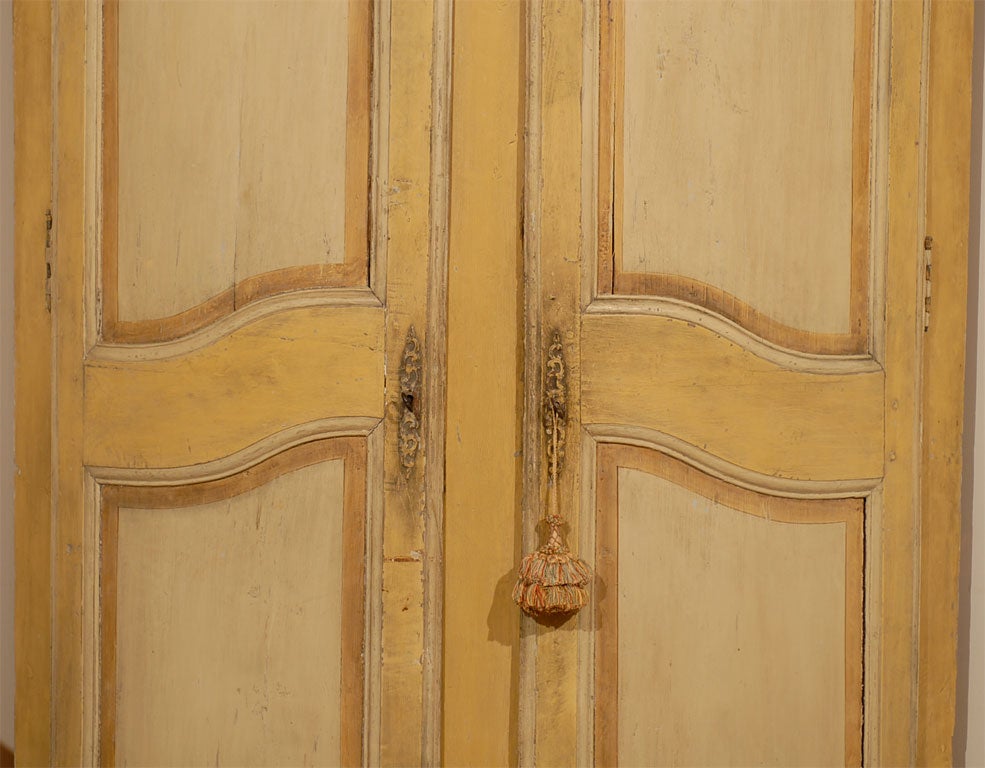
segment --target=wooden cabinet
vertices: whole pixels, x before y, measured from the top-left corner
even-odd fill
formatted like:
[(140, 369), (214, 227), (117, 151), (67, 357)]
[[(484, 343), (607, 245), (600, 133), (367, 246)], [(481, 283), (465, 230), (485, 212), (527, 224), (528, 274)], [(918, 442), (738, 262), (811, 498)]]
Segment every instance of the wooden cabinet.
[[(971, 3), (947, 2), (654, 3), (641, 0), (494, 2), (89, 3), (15, 5), (18, 67), (18, 755), (26, 764), (537, 765), (903, 764), (948, 761), (953, 715), (970, 101)], [(510, 598), (520, 557), (540, 545), (548, 479), (543, 414), (547, 346), (556, 333), (566, 367), (565, 447), (556, 486), (568, 544), (595, 569), (590, 604), (575, 617), (525, 617)]]

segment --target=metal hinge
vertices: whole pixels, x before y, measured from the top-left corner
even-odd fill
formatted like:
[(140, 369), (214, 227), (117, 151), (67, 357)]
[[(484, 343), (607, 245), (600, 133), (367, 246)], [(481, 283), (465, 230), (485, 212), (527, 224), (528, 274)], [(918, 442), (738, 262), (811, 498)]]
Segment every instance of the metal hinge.
[(45, 305), (47, 312), (51, 311), (52, 292), (51, 290), (52, 268), (52, 237), (53, 219), (50, 209), (45, 211)]
[(923, 263), (924, 278), (923, 301), (923, 318), (924, 332), (929, 331), (931, 320), (932, 276), (932, 256), (933, 238), (928, 235), (924, 240)]

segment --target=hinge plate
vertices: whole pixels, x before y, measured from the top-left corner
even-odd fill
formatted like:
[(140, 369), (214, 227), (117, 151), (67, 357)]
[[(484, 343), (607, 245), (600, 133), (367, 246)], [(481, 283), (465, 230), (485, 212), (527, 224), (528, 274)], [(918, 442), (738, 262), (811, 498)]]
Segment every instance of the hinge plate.
[(52, 294), (51, 288), (52, 272), (52, 239), (53, 219), (51, 209), (45, 211), (45, 249), (44, 253), (45, 273), (45, 306), (47, 311), (51, 312)]
[(923, 320), (924, 332), (929, 331), (931, 322), (932, 276), (932, 256), (933, 240), (932, 236), (928, 235), (924, 239), (923, 260)]

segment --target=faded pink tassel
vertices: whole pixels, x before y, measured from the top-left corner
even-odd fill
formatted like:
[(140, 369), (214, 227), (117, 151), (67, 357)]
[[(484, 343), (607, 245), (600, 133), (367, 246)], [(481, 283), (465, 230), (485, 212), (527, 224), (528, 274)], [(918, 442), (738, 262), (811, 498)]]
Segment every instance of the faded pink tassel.
[(575, 612), (586, 605), (588, 600), (587, 586), (592, 578), (592, 571), (585, 561), (572, 555), (562, 540), (559, 528), (562, 521), (557, 515), (550, 515), (547, 519), (550, 529), (549, 540), (535, 552), (524, 557), (519, 568), (518, 579), (513, 591), (513, 599), (528, 615), (562, 614)]

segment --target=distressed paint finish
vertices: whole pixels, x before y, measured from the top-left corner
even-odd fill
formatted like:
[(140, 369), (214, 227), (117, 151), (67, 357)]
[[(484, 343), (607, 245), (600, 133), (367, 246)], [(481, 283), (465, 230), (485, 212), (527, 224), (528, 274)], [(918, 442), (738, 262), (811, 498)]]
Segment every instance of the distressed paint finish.
[(448, 307), (444, 606), (443, 743), (439, 764), (462, 766), (509, 765), (515, 762), (519, 611), (510, 597), (520, 552), (518, 503), (521, 489), (521, 298), (520, 215), (523, 151), (521, 126), (523, 7), (520, 3), (467, 2), (456, 5), (454, 15), (454, 73), (452, 96), (453, 129), (451, 153)]
[(14, 314), (16, 344), (15, 415), (15, 453), (18, 470), (15, 474), (15, 554), (17, 561), (15, 588), (15, 740), (18, 762), (28, 766), (51, 763), (50, 714), (52, 701), (51, 658), (52, 639), (50, 619), (52, 606), (51, 579), (51, 490), (52, 441), (37, 438), (50, 432), (52, 412), (51, 394), (52, 338), (51, 316), (45, 311), (45, 275), (37, 263), (45, 242), (45, 211), (50, 207), (51, 175), (52, 100), (37, 95), (51, 93), (52, 64), (50, 54), (51, 16), (47, 3), (19, 2), (13, 4), (15, 117), (14, 132), (15, 156), (15, 300), (18, 310)]
[[(369, 671), (368, 697), (380, 701), (378, 741), (367, 745), (367, 759), (390, 765), (418, 763), (569, 765), (590, 760), (590, 690), (573, 678), (591, 664), (592, 622), (583, 619), (555, 630), (521, 623), (507, 596), (521, 548), (534, 534), (522, 514), (539, 512), (540, 446), (519, 409), (537, 414), (541, 341), (557, 325), (566, 335), (576, 411), (587, 431), (568, 430), (589, 445), (607, 430), (639, 445), (656, 435), (662, 450), (709, 462), (738, 485), (759, 478), (768, 492), (809, 495), (871, 493), (866, 676), (866, 761), (875, 764), (946, 761), (953, 700), (951, 575), (957, 547), (945, 514), (953, 508), (953, 442), (961, 329), (947, 312), (927, 338), (927, 364), (917, 311), (924, 194), (931, 228), (943, 253), (936, 276), (952, 309), (961, 304), (966, 112), (950, 119), (966, 79), (968, 4), (934, 2), (933, 43), (922, 36), (923, 4), (903, 1), (876, 18), (880, 68), (892, 47), (892, 94), (885, 76), (876, 90), (872, 286), (875, 324), (865, 338), (873, 357), (822, 361), (777, 349), (710, 313), (644, 297), (597, 299), (596, 226), (598, 131), (594, 86), (598, 16), (592, 3), (535, 2), (525, 59), (521, 3), (458, 3), (455, 10), (455, 133), (426, 106), (447, 82), (437, 20), (452, 17), (446, 3), (379, 3), (381, 15), (400, 24), (382, 52), (378, 100), (392, 99), (389, 121), (377, 125), (393, 142), (377, 173), (379, 222), (368, 288), (329, 298), (318, 292), (261, 301), (168, 346), (96, 346), (95, 277), (81, 268), (96, 227), (88, 212), (98, 175), (90, 121), (100, 94), (86, 90), (99, 49), (85, 25), (97, 19), (100, 3), (58, 5), (54, 59), (48, 5), (22, 2), (15, 6), (18, 54), (18, 435), (51, 433), (51, 440), (18, 441), (18, 559), (33, 566), (18, 573), (18, 710), (17, 752), (30, 763), (78, 764), (96, 760), (94, 612), (99, 574), (93, 569), (95, 488), (84, 462), (142, 477), (144, 464), (159, 479), (198, 463), (231, 472), (327, 419), (363, 436), (382, 418), (377, 451), (370, 459), (369, 501), (388, 510), (379, 553), (384, 574), (372, 606), (383, 628), (382, 667)], [(425, 422), (424, 473), (403, 485), (381, 479), (395, 462), (396, 371), (407, 328), (413, 322), (426, 346), (425, 399), (443, 416), (439, 378), (447, 369), (450, 394), (447, 437), (438, 415)], [(572, 547), (592, 551), (594, 467), (584, 451), (562, 483), (571, 495)], [(42, 168), (56, 160), (54, 313), (49, 323), (35, 261), (49, 189)], [(931, 155), (922, 176), (921, 59), (925, 43), (935, 52), (929, 94)], [(452, 194), (450, 289), (446, 324), (440, 249), (448, 230), (440, 204)], [(705, 385), (684, 369), (687, 364), (723, 372)], [(440, 596), (442, 531), (447, 549), (446, 597)], [(524, 197), (526, 263), (521, 267), (519, 218)], [(33, 94), (50, 92), (51, 76), (58, 85), (55, 110)], [(445, 467), (449, 516), (444, 526), (440, 510)], [(249, 388), (236, 385), (236, 365), (251, 373)], [(451, 152), (452, 186), (440, 156)], [(926, 444), (918, 445), (923, 407)], [(52, 124), (60, 142), (49, 152)]]
[(389, 87), (388, 162), (384, 199), (388, 237), (386, 269), (386, 359), (384, 471), (389, 479), (383, 490), (387, 514), (383, 543), (383, 663), (381, 671), (381, 731), (380, 760), (383, 767), (427, 763), (423, 734), (434, 726), (437, 714), (425, 690), (437, 684), (425, 659), (434, 653), (429, 641), (437, 628), (429, 627), (425, 579), (440, 567), (439, 553), (431, 552), (427, 543), (426, 507), (439, 510), (441, 502), (427, 493), (439, 467), (428, 461), (444, 438), (433, 429), (433, 416), (443, 408), (433, 369), (419, 371), (421, 393), (414, 404), (421, 438), (412, 472), (402, 467), (400, 450), (401, 384), (402, 359), (410, 327), (415, 329), (419, 342), (419, 365), (424, 366), (430, 353), (444, 345), (444, 328), (430, 321), (433, 302), (441, 302), (444, 276), (436, 271), (430, 245), (432, 218), (440, 219), (442, 212), (432, 210), (431, 201), (438, 179), (432, 179), (431, 134), (437, 118), (431, 101), (434, 84), (445, 76), (435, 65), (435, 4), (431, 2), (395, 2), (380, 10), (390, 15)]
[(885, 410), (886, 416), (884, 492), (881, 549), (873, 559), (882, 564), (881, 589), (874, 614), (878, 641), (877, 665), (867, 663), (867, 669), (876, 677), (878, 699), (866, 714), (874, 726), (867, 759), (875, 765), (914, 764), (918, 727), (916, 692), (917, 630), (919, 623), (915, 593), (919, 589), (920, 447), (921, 358), (923, 342), (922, 306), (917, 307), (923, 275), (919, 271), (923, 245), (925, 177), (923, 171), (922, 131), (924, 34), (926, 5), (912, 1), (894, 4), (891, 22), (892, 55), (891, 90), (889, 105), (888, 258), (885, 281)]
[(961, 483), (964, 351), (955, 341), (964, 338), (966, 321), (968, 230), (970, 172), (968, 157), (971, 126), (971, 65), (974, 5), (970, 2), (935, 3), (931, 12), (930, 43), (927, 208), (927, 231), (933, 238), (931, 326), (927, 338), (924, 372), (923, 462), (920, 627), (919, 733), (916, 762), (921, 765), (949, 765), (953, 762), (952, 743), (956, 689), (957, 595), (961, 528), (959, 499)]
[(82, 607), (94, 575), (86, 566), (87, 524), (83, 458), (84, 420), (83, 364), (86, 346), (83, 298), (86, 221), (82, 181), (85, 176), (85, 159), (81, 144), (85, 128), (86, 98), (84, 76), (86, 6), (80, 3), (54, 6), (55, 89), (54, 106), (55, 132), (53, 197), (55, 261), (52, 291), (53, 333), (53, 392), (52, 543), (52, 685), (55, 692), (51, 712), (51, 760), (54, 765), (81, 765), (84, 752), (91, 742), (91, 731), (84, 726), (94, 707), (94, 685), (82, 685), (91, 670), (90, 660), (81, 653), (86, 614)]
[(86, 364), (86, 464), (100, 466), (174, 466), (199, 463), (227, 455), (275, 431), (318, 418), (337, 416), (382, 417), (382, 310), (369, 308), (312, 308), (277, 313), (231, 333), (214, 344), (188, 354), (162, 360), (121, 362), (92, 360)]
[(182, 763), (357, 765), (362, 741), (362, 699), (363, 589), (365, 465), (357, 439), (343, 438), (304, 446), (270, 460), (249, 478), (238, 476), (193, 487), (137, 489), (113, 488), (105, 492), (103, 545), (116, 556), (103, 562), (103, 582), (113, 583), (114, 603), (103, 607), (103, 658), (116, 660), (112, 670), (102, 669), (108, 685), (101, 711), (115, 720), (115, 733), (104, 733), (103, 763), (111, 753), (119, 764)]
[[(392, 156), (401, 184), (421, 189), (401, 234), (401, 247), (388, 260), (384, 179), (390, 171), (385, 151), (360, 172), (380, 195), (372, 200), (378, 229), (363, 235), (375, 256), (360, 288), (295, 292), (267, 298), (178, 339), (158, 344), (99, 344), (97, 264), (101, 255), (97, 224), (100, 189), (98, 132), (102, 2), (56, 5), (57, 117), (55, 231), (54, 354), (36, 359), (55, 362), (53, 404), (57, 427), (49, 444), (54, 450), (52, 518), (57, 527), (46, 537), (33, 530), (26, 546), (52, 552), (51, 585), (22, 580), (36, 606), (51, 598), (51, 659), (41, 666), (57, 693), (49, 706), (42, 702), (46, 689), (39, 681), (22, 711), (37, 713), (34, 741), (26, 730), (23, 755), (38, 754), (38, 761), (70, 765), (100, 761), (99, 681), (101, 652), (98, 619), (101, 606), (99, 506), (100, 484), (178, 486), (247, 475), (251, 466), (328, 435), (358, 435), (369, 441), (368, 480), (359, 488), (367, 510), (367, 544), (358, 548), (367, 557), (365, 735), (356, 727), (357, 757), (346, 762), (380, 763), (385, 750), (388, 764), (409, 764), (421, 760), (421, 720), (396, 718), (391, 697), (387, 720), (381, 716), (383, 689), (416, 698), (418, 714), (423, 700), (423, 623), (422, 543), (401, 527), (409, 518), (398, 509), (413, 493), (386, 481), (388, 459), (384, 459), (385, 353), (399, 354), (406, 328), (395, 327), (408, 317), (419, 319), (419, 331), (427, 335), (430, 270), (406, 232), (416, 230), (417, 245), (430, 234), (427, 205), (431, 168), (416, 157), (430, 139), (427, 121), (418, 118), (428, 110), (431, 88), (407, 85), (429, 68), (405, 43), (394, 66), (404, 77), (395, 121), (401, 134)], [(389, 69), (376, 72), (373, 108), (379, 110), (374, 129), (388, 135)], [(380, 3), (374, 21), (374, 57), (389, 63), (389, 4)], [(386, 605), (382, 586), (384, 504), (392, 505), (390, 547), (394, 568)], [(431, 7), (406, 5), (406, 17), (419, 27), (415, 45), (429, 34)], [(46, 13), (33, 20), (23, 39), (38, 36), (41, 51), (48, 34)], [(369, 101), (355, 111), (369, 131)], [(33, 499), (44, 504), (41, 483)]]
[[(720, 288), (785, 326), (821, 333), (847, 334), (851, 285), (853, 102), (854, 4), (822, 2), (728, 4), (653, 3), (627, 0), (612, 7), (614, 13), (624, 12), (625, 56), (621, 107), (615, 115), (622, 184), (614, 193), (622, 227), (617, 233), (617, 272), (683, 276)], [(748, 40), (756, 40), (760, 56), (749, 56)], [(867, 130), (855, 140), (868, 144)], [(856, 191), (867, 199), (868, 189)]]
[(259, 298), (302, 288), (366, 284), (368, 268), (370, 133), (370, 88), (373, 24), (371, 2), (342, 2), (303, 4), (125, 4), (109, 0), (103, 4), (102, 239), (103, 334), (109, 340), (146, 342), (177, 337), (205, 326)]
[[(915, 590), (924, 589), (923, 603), (946, 615), (942, 629), (923, 623), (923, 634), (945, 637), (953, 625), (946, 576), (936, 579), (916, 568), (921, 544), (934, 543), (934, 557), (955, 558), (946, 526), (920, 540), (920, 488), (939, 501), (947, 485), (921, 486), (921, 397), (958, 407), (956, 394), (921, 380), (922, 328), (917, 328), (918, 266), (924, 231), (920, 224), (926, 191), (921, 165), (925, 142), (920, 116), (927, 103), (924, 54), (927, 30), (922, 4), (903, 2), (890, 14), (884, 4), (855, 4), (856, 34), (854, 64), (846, 70), (856, 85), (849, 101), (854, 138), (847, 175), (856, 194), (872, 181), (872, 197), (853, 201), (843, 252), (852, 269), (851, 343), (805, 345), (763, 334), (740, 313), (727, 322), (706, 309), (642, 295), (606, 297), (613, 278), (605, 260), (606, 236), (582, 238), (582, 314), (570, 355), (579, 365), (582, 422), (596, 439), (656, 446), (699, 466), (714, 466), (716, 475), (735, 485), (804, 498), (863, 495), (870, 513), (867, 541), (866, 762), (905, 764), (928, 752), (933, 733), (944, 734), (953, 712), (944, 689), (924, 688), (914, 662), (927, 655), (921, 673), (945, 682), (954, 662), (934, 644), (916, 646)], [(578, 230), (569, 206), (580, 196), (582, 230), (612, 215), (617, 227), (631, 225), (605, 206), (601, 189), (619, 181), (620, 168), (607, 178), (598, 155), (614, 138), (593, 92), (593, 77), (601, 80), (603, 102), (626, 66), (604, 38), (613, 28), (615, 2), (587, 8), (581, 25), (582, 114), (553, 136), (548, 129), (550, 97), (530, 109), (530, 136), (539, 143), (528, 170), (528, 239), (542, 261), (561, 233), (545, 237), (553, 213), (567, 212), (568, 233)], [(538, 643), (528, 692), (537, 692), (532, 713), (521, 704), (521, 756), (536, 754), (537, 763), (573, 764), (573, 747), (540, 735), (546, 724), (564, 734), (572, 704), (542, 665), (562, 657), (563, 629)], [(533, 11), (532, 50), (551, 50), (531, 68), (532, 96), (561, 93), (577, 67), (568, 24), (538, 2)], [(562, 277), (544, 272), (535, 259), (537, 283), (527, 283), (551, 309), (568, 306), (571, 290)], [(577, 731), (589, 728), (584, 707), (599, 692), (588, 681), (578, 692)], [(958, 191), (940, 207), (954, 215), (947, 226), (956, 234), (965, 218)], [(578, 667), (592, 662), (591, 624), (584, 621)], [(581, 184), (556, 171), (559, 156), (581, 165)], [(968, 85), (967, 73), (942, 76), (951, 99)], [(942, 354), (961, 356), (960, 328), (955, 328)], [(963, 174), (968, 157), (951, 155), (939, 165)], [(582, 546), (594, 540), (592, 525), (580, 520)], [(577, 761), (592, 762), (591, 745), (577, 747)], [(949, 279), (963, 286), (963, 272), (952, 260)], [(550, 328), (539, 315), (528, 341)], [(960, 63), (969, 52), (962, 37), (953, 60)], [(938, 68), (955, 67), (938, 48)], [(863, 662), (857, 649), (849, 654), (850, 668)], [(968, 34), (968, 19), (964, 16), (953, 28)], [(959, 119), (953, 146), (964, 145)], [(937, 133), (950, 137), (946, 120), (940, 120)], [(790, 349), (808, 349), (830, 357), (803, 354)], [(871, 311), (874, 323), (855, 323)], [(594, 464), (586, 459), (582, 484)], [(581, 493), (582, 505), (592, 503), (591, 494)], [(789, 300), (780, 290), (769, 301)], [(640, 294), (618, 288), (616, 294)]]
[(583, 321), (583, 418), (586, 423), (642, 425), (680, 438), (732, 463), (765, 474), (807, 480), (837, 480), (882, 476), (883, 373), (862, 368), (858, 373), (821, 374), (794, 371), (772, 363), (704, 329), (676, 320), (651, 316), (625, 315), (621, 316), (586, 316)]
[[(524, 230), (526, 309), (524, 459), (524, 553), (539, 547), (545, 532), (535, 526), (545, 509), (548, 468), (543, 433), (544, 364), (554, 331), (560, 333), (567, 365), (567, 414), (565, 460), (558, 482), (559, 514), (570, 524), (564, 535), (573, 554), (591, 560), (578, 547), (582, 479), (578, 470), (582, 436), (578, 416), (581, 410), (579, 324), (581, 267), (578, 255), (584, 232), (580, 217), (581, 162), (570, 150), (580, 142), (582, 70), (582, 5), (562, 0), (532, 3), (528, 11), (527, 131), (528, 135)], [(580, 618), (541, 623), (526, 617), (522, 619), (521, 681), (519, 709), (519, 763), (567, 767), (574, 764), (578, 732), (577, 675)]]
[[(596, 554), (598, 571), (595, 711), (597, 764), (686, 764), (859, 765), (862, 743), (863, 499), (788, 499), (736, 487), (653, 449), (603, 444), (598, 449)], [(665, 692), (657, 702), (647, 698), (654, 689)]]

